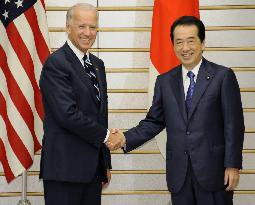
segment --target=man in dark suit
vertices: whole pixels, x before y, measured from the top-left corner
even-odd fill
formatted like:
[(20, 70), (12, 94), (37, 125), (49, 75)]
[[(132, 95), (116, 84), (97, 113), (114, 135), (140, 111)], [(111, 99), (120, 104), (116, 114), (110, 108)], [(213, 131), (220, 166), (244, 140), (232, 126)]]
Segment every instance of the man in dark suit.
[[(171, 38), (176, 55), (182, 64), (164, 74), (158, 76), (156, 81), (153, 102), (145, 119), (141, 121), (137, 127), (131, 129), (125, 133), (126, 141), (126, 151), (131, 151), (151, 139), (165, 128), (167, 132), (166, 157), (166, 175), (168, 188), (171, 194), (173, 205), (232, 205), (233, 191), (237, 186), (239, 178), (239, 171), (242, 167), (242, 154), (244, 126), (243, 113), (239, 87), (235, 75), (231, 69), (210, 62), (202, 57), (202, 53), (205, 47), (205, 28), (203, 23), (199, 19), (189, 16), (184, 16), (175, 21), (171, 28)], [(115, 149), (114, 145), (108, 145), (110, 149)]]
[(98, 14), (96, 8), (88, 4), (76, 4), (68, 10), (66, 17), (66, 29), (68, 36), (67, 42), (47, 59), (42, 71), (40, 81), (40, 86), (43, 98), (45, 112), (44, 125), (44, 134), (42, 147), (40, 176), (43, 180), (45, 203), (47, 205), (101, 205), (101, 196), (102, 184), (109, 182), (110, 178), (111, 160), (109, 151), (104, 142), (111, 137), (110, 131), (107, 130), (108, 122), (107, 86), (106, 81), (104, 62), (92, 54), (88, 52), (96, 39)]

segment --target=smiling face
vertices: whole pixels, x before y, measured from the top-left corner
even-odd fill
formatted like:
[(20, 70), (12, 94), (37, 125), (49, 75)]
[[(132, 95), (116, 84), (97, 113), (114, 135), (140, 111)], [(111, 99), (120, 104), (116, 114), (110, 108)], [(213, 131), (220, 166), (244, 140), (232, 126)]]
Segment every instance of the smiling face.
[(202, 53), (205, 47), (205, 45), (204, 40), (202, 43), (198, 35), (198, 30), (196, 26), (194, 25), (178, 25), (174, 30), (174, 40), (173, 45), (174, 43), (174, 49), (177, 57), (184, 66), (186, 69), (191, 70), (199, 63), (202, 58)]
[(86, 53), (89, 48), (91, 48), (96, 38), (97, 32), (97, 15), (96, 11), (87, 9), (85, 9), (82, 7), (78, 7), (73, 9), (72, 14), (72, 18), (67, 22), (66, 29), (68, 36), (70, 40), (78, 49), (84, 53)]

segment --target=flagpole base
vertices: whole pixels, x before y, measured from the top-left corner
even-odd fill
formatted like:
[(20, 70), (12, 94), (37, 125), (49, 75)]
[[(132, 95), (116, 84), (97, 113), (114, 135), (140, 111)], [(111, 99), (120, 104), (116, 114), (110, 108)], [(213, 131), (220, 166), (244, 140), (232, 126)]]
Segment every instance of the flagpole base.
[(31, 205), (31, 204), (29, 200), (20, 200), (18, 203), (18, 205)]

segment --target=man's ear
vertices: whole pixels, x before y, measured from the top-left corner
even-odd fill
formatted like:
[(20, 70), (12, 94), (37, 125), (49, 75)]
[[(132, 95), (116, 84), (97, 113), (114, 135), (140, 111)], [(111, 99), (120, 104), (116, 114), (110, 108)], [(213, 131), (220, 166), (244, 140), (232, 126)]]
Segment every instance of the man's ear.
[(68, 24), (66, 24), (66, 28), (65, 29), (67, 34), (69, 35), (70, 33), (70, 25)]
[(205, 40), (205, 38), (202, 43), (202, 49), (204, 52), (205, 48), (205, 42), (206, 44)]

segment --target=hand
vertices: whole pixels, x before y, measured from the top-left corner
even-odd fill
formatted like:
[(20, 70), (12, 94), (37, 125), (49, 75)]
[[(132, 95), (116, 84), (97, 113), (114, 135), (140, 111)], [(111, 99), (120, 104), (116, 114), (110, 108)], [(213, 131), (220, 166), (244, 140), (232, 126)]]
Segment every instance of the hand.
[(111, 180), (111, 173), (109, 169), (107, 169), (107, 177), (108, 181), (106, 182), (102, 182), (102, 187), (103, 189), (107, 188)]
[(125, 136), (124, 135), (120, 130), (116, 129), (111, 129), (110, 132), (111, 132), (108, 139), (106, 143), (107, 146), (111, 151), (116, 150), (122, 147), (123, 147), (126, 142)]
[(227, 186), (226, 191), (230, 191), (234, 190), (237, 186), (239, 182), (239, 169), (235, 168), (226, 168), (225, 173), (224, 181), (224, 185), (227, 185), (228, 183), (228, 188)]

